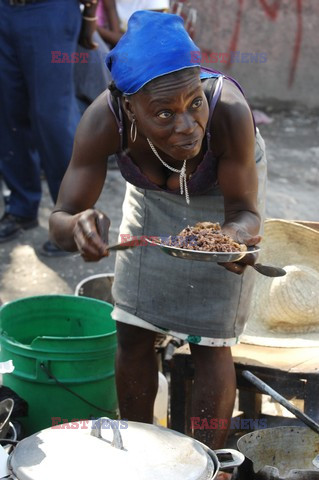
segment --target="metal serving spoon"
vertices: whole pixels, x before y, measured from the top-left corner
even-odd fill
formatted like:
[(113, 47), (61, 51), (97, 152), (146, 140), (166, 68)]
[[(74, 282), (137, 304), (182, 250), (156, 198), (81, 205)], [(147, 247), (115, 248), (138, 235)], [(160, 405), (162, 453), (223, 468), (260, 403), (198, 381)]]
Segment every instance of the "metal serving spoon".
[(253, 265), (248, 264), (252, 267), (259, 273), (269, 277), (279, 277), (284, 276), (286, 275), (286, 271), (282, 268), (269, 265), (266, 265), (258, 263)]

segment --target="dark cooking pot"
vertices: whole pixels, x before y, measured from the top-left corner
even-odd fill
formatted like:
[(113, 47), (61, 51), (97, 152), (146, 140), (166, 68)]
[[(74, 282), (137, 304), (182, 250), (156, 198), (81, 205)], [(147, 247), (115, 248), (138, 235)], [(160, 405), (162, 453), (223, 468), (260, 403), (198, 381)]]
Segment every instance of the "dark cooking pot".
[(245, 462), (238, 468), (238, 480), (319, 480), (319, 435), (306, 427), (277, 427), (252, 432), (241, 437), (237, 443), (238, 450), (246, 456)]
[[(103, 418), (96, 421), (81, 421), (49, 428), (22, 440), (17, 446), (9, 459), (10, 478), (17, 480), (87, 480), (91, 478), (96, 480), (109, 478), (115, 480), (215, 480), (220, 468), (235, 467), (242, 463), (244, 456), (239, 452), (232, 450), (213, 451), (194, 439), (168, 429), (153, 425), (134, 422), (118, 421)], [(217, 457), (222, 451), (231, 454), (233, 460), (226, 462), (220, 462)]]

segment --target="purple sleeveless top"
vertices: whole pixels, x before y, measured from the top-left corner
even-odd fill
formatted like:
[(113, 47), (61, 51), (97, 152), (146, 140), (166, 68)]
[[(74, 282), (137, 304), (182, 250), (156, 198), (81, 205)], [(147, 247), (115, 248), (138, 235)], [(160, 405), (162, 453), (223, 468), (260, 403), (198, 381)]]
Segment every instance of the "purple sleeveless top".
[[(211, 138), (210, 129), (212, 118), (216, 104), (221, 94), (223, 83), (223, 78), (229, 78), (218, 72), (216, 72), (206, 69), (201, 68), (201, 79), (212, 78), (217, 79), (213, 95), (209, 101), (209, 115), (204, 142), (206, 138), (207, 149), (201, 161), (187, 183), (189, 195), (199, 195), (204, 194), (214, 186), (217, 182), (217, 161), (213, 156), (211, 148)], [(141, 189), (157, 190), (180, 195), (180, 189), (167, 189), (159, 186), (150, 181), (133, 161), (129, 155), (123, 149), (123, 117), (119, 101), (119, 118), (116, 114), (112, 104), (110, 92), (108, 90), (108, 104), (115, 117), (118, 126), (121, 139), (121, 150), (116, 154), (118, 166), (122, 175), (126, 181)], [(241, 89), (237, 82), (230, 78), (238, 87), (241, 91)]]

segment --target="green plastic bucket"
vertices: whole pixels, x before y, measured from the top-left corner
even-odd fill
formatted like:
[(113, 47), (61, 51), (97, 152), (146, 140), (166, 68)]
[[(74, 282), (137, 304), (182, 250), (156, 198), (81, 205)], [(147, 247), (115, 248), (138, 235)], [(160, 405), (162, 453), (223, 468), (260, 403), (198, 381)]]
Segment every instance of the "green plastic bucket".
[(0, 310), (0, 335), (1, 347), (0, 360), (4, 361), (12, 359), (15, 370), (10, 374), (3, 375), (3, 384), (13, 390), (29, 404), (28, 416), (20, 419), (27, 435), (59, 423), (64, 423), (76, 420), (95, 418), (103, 416), (116, 417), (117, 409), (117, 401), (115, 385), (114, 364), (116, 345), (116, 325), (110, 316), (113, 306), (105, 302), (90, 298), (65, 295), (47, 295), (20, 299), (2, 306)]

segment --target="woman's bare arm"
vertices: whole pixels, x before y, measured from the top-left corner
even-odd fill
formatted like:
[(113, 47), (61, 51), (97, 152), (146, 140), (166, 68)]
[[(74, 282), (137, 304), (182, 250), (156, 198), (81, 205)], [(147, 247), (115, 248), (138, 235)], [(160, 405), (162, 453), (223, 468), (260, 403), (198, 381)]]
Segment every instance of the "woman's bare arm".
[[(223, 90), (221, 98), (216, 107), (212, 124), (212, 145), (214, 154), (218, 159), (218, 182), (224, 197), (225, 221), (223, 227), (223, 231), (231, 236), (236, 240), (247, 245), (255, 245), (262, 239), (258, 234), (260, 227), (260, 217), (257, 206), (258, 182), (255, 157), (255, 134), (252, 114), (246, 101), (240, 91), (232, 84), (225, 81), (226, 86)], [(241, 273), (236, 267), (236, 272)]]
[(52, 239), (63, 249), (72, 251), (79, 249), (90, 260), (97, 259), (106, 245), (109, 222), (108, 218), (103, 214), (94, 210), (94, 206), (100, 195), (105, 181), (107, 168), (107, 157), (117, 151), (119, 147), (119, 136), (117, 127), (114, 117), (107, 104), (106, 91), (93, 102), (87, 110), (81, 120), (76, 133), (71, 160), (61, 185), (57, 202), (50, 219), (50, 231)]

